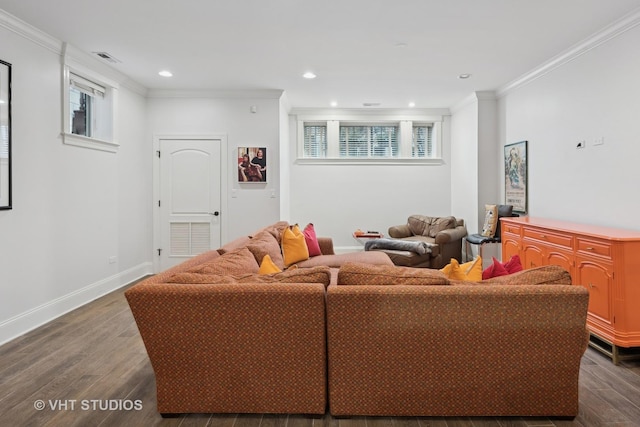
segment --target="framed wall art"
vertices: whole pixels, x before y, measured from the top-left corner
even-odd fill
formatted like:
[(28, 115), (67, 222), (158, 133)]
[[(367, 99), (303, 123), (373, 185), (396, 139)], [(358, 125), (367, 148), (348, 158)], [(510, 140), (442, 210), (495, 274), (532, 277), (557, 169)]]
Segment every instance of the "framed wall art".
[(513, 211), (523, 213), (527, 213), (527, 192), (528, 188), (527, 169), (527, 141), (521, 141), (516, 143), (505, 145), (504, 150), (505, 193), (505, 204), (513, 206)]
[(11, 179), (12, 173), (11, 150), (11, 68), (11, 64), (4, 61), (0, 60), (0, 210), (12, 209), (12, 190)]
[(263, 183), (267, 182), (267, 149), (264, 147), (238, 147), (237, 161), (238, 177), (238, 183)]

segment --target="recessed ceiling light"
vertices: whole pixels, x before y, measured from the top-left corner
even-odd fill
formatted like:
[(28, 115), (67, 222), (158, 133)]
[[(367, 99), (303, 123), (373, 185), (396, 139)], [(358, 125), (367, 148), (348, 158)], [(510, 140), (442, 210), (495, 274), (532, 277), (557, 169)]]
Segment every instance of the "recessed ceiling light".
[(459, 80), (460, 79), (467, 79), (471, 77), (471, 74), (465, 73), (458, 75)]
[(408, 44), (404, 42), (399, 42), (395, 44), (395, 47), (402, 48), (407, 48), (408, 46)]
[(415, 102), (409, 102), (408, 106), (412, 108), (415, 107), (416, 103), (415, 105)]
[(335, 101), (332, 101), (330, 104), (331, 107), (335, 107), (339, 104)]
[(307, 79), (313, 79), (317, 77), (315, 73), (308, 71), (303, 74), (303, 77)]
[(158, 74), (163, 77), (172, 77), (173, 75), (170, 71), (166, 70), (163, 70), (158, 73)]

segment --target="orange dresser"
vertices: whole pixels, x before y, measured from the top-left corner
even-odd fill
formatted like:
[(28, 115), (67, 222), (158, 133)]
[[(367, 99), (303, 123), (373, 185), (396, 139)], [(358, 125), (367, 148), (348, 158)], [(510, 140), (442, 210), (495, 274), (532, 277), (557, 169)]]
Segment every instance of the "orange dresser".
[(573, 284), (587, 287), (590, 295), (587, 323), (592, 335), (591, 345), (610, 356), (616, 364), (625, 356), (619, 348), (640, 347), (640, 231), (627, 230), (530, 217), (501, 218), (502, 257), (504, 262), (517, 253), (525, 269), (543, 265), (560, 265), (570, 272)]

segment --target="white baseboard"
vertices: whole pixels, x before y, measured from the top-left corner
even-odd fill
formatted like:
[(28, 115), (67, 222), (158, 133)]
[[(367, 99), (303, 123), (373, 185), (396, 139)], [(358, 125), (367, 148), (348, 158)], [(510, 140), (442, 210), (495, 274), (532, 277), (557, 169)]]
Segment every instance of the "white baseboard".
[(38, 327), (98, 298), (122, 287), (136, 280), (152, 273), (152, 263), (148, 262), (139, 265), (84, 287), (68, 294), (55, 299), (1, 322), (0, 323), (0, 345), (12, 340)]

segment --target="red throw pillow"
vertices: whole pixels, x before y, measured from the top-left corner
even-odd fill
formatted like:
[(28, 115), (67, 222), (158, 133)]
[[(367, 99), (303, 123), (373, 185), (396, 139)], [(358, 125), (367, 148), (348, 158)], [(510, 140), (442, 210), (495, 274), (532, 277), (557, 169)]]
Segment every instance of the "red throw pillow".
[(511, 257), (510, 260), (503, 264), (504, 268), (506, 269), (509, 274), (515, 273), (523, 270), (523, 268), (519, 255), (516, 254)]
[(322, 255), (313, 224), (310, 223), (304, 228), (303, 233), (310, 257)]
[(482, 280), (486, 280), (495, 277), (504, 276), (510, 274), (509, 272), (501, 262), (494, 257), (492, 257), (493, 262), (490, 266), (485, 269), (482, 273)]

